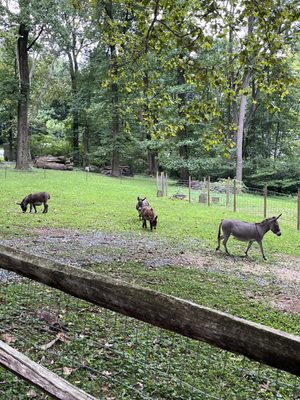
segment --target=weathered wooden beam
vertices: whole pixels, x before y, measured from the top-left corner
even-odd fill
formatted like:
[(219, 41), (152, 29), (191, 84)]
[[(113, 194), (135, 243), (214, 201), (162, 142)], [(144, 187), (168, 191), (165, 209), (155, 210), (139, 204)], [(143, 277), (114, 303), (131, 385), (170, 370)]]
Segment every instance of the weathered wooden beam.
[(255, 360), (300, 376), (300, 337), (289, 334), (221, 312), (217, 311), (171, 296), (133, 285), (88, 271), (54, 262), (0, 245), (0, 267), (7, 269), (100, 306), (104, 307), (194, 339), (201, 340), (219, 347), (248, 357)]
[(44, 392), (59, 400), (96, 400), (96, 398), (88, 394), (69, 383), (65, 380), (33, 361), (23, 354), (9, 346), (0, 340), (0, 364), (14, 373), (33, 384)]

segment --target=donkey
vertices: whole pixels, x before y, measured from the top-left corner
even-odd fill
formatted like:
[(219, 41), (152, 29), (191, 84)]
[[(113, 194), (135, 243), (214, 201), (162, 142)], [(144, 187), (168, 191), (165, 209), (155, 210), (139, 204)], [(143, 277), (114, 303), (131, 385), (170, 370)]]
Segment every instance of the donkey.
[(137, 212), (138, 210), (139, 219), (142, 220), (142, 216), (141, 212), (143, 207), (148, 206), (149, 206), (149, 203), (147, 199), (146, 198), (146, 197), (142, 199), (142, 198), (137, 197), (138, 203), (137, 201), (136, 208)]
[(32, 207), (34, 209), (35, 213), (37, 212), (36, 207), (37, 206), (44, 205), (44, 208), (43, 213), (47, 213), (48, 211), (48, 206), (47, 202), (50, 197), (49, 193), (45, 192), (37, 192), (39, 193), (30, 194), (23, 199), (21, 203), (16, 204), (20, 205), (23, 212), (24, 214), (27, 210), (28, 203), (30, 206), (30, 212), (32, 211)]
[(147, 221), (149, 221), (151, 230), (152, 232), (152, 229), (156, 229), (158, 216), (156, 215), (155, 214), (153, 208), (152, 208), (148, 206), (144, 206), (141, 211), (142, 218), (143, 222), (142, 227), (146, 229), (147, 227)]
[[(216, 250), (220, 250), (220, 243), (223, 238), (223, 244), (225, 248), (226, 254), (230, 255), (227, 248), (227, 242), (230, 236), (232, 235), (237, 239), (241, 241), (249, 242), (247, 247), (245, 250), (245, 256), (247, 256), (248, 252), (254, 241), (255, 241), (259, 244), (260, 250), (264, 260), (266, 260), (263, 249), (262, 242), (264, 235), (270, 230), (279, 237), (281, 234), (280, 228), (277, 221), (282, 214), (277, 217), (274, 216), (266, 219), (259, 223), (252, 223), (244, 222), (237, 220), (222, 220), (219, 225), (218, 238), (218, 245)], [(221, 235), (221, 229), (222, 227), (223, 235)]]

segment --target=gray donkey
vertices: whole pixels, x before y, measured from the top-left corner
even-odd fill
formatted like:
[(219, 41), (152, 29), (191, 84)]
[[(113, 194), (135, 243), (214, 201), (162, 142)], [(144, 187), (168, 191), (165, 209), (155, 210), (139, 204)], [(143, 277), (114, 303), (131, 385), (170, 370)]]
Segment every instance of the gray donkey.
[(27, 210), (27, 207), (29, 203), (31, 213), (33, 207), (34, 210), (36, 214), (36, 211), (37, 213), (36, 206), (44, 205), (44, 208), (43, 213), (47, 213), (48, 211), (48, 205), (47, 203), (50, 198), (50, 197), (49, 193), (45, 192), (37, 192), (39, 193), (30, 194), (23, 199), (21, 203), (16, 204), (20, 205), (23, 212), (24, 214)]
[[(222, 220), (219, 226), (218, 237), (218, 245), (216, 250), (220, 250), (220, 243), (222, 239), (225, 248), (226, 254), (230, 255), (227, 248), (227, 242), (230, 236), (232, 235), (237, 239), (241, 241), (249, 242), (247, 247), (245, 250), (245, 255), (247, 256), (249, 250), (254, 241), (258, 243), (264, 260), (266, 260), (263, 249), (262, 242), (264, 235), (270, 230), (279, 237), (281, 234), (280, 228), (277, 221), (282, 214), (277, 217), (268, 218), (259, 223), (252, 223), (244, 222), (237, 220)], [(221, 228), (223, 232), (223, 235), (221, 235)]]

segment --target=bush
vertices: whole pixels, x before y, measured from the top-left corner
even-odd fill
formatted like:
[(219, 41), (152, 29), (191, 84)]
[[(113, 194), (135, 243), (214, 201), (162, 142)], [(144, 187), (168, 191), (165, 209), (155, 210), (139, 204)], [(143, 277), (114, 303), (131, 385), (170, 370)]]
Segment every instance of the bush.
[(71, 155), (71, 147), (69, 143), (64, 139), (60, 139), (54, 136), (49, 134), (45, 135), (36, 134), (32, 134), (30, 138), (30, 144), (31, 154), (33, 157), (46, 155), (50, 154), (54, 156), (62, 156), (62, 155), (70, 157)]
[(291, 194), (295, 193), (300, 186), (300, 167), (298, 161), (282, 161), (275, 163), (271, 163), (267, 166), (262, 167), (258, 167), (253, 173), (244, 177), (244, 182), (247, 186), (259, 189), (263, 188), (264, 185), (267, 184), (269, 190), (284, 193)]

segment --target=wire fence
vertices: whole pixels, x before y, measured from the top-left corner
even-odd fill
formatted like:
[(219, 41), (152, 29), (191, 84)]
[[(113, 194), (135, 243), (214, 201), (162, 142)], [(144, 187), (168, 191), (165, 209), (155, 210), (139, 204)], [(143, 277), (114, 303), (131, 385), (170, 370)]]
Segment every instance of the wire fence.
[[(124, 316), (65, 294), (60, 291), (32, 281), (26, 278), (18, 281), (0, 284), (0, 323), (1, 339), (86, 392), (100, 399), (185, 399), (202, 400), (241, 399), (279, 399), (300, 400), (300, 378), (288, 373), (269, 367), (215, 347), (150, 325), (129, 317)], [(6, 370), (0, 367), (0, 398), (4, 400), (25, 399), (48, 399), (48, 396)]]
[(245, 187), (243, 183), (228, 179), (220, 179), (216, 182), (211, 182), (209, 177), (202, 180), (203, 181), (189, 179), (175, 182), (169, 180), (165, 174), (161, 174), (157, 179), (157, 192), (158, 196), (166, 196), (183, 200), (195, 203), (196, 202), (203, 206), (216, 207), (222, 208), (229, 211), (246, 213), (262, 219), (268, 217), (275, 215), (283, 214), (282, 219), (293, 228), (300, 229), (300, 189), (292, 195), (288, 195), (268, 190), (267, 185), (261, 190)]

